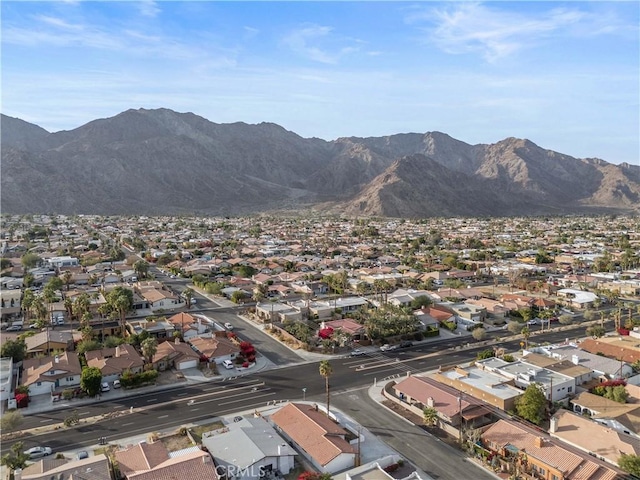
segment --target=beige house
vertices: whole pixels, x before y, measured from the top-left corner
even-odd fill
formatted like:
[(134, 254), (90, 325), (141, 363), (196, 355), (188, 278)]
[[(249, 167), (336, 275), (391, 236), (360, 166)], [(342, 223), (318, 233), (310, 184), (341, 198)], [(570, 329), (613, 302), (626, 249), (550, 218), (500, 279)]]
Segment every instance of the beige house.
[(188, 479), (193, 480), (217, 480), (218, 478), (215, 465), (210, 455), (196, 447), (189, 448), (179, 451), (169, 452), (162, 442), (158, 441), (152, 443), (142, 442), (129, 448), (115, 452), (114, 456), (123, 479), (130, 480)]
[(100, 369), (104, 381), (112, 381), (117, 379), (126, 371), (131, 371), (133, 374), (142, 372), (144, 365), (144, 360), (142, 356), (132, 345), (126, 344), (122, 344), (115, 347), (98, 350), (89, 351), (85, 353), (85, 358), (89, 367), (95, 367)]
[(347, 431), (338, 425), (316, 406), (304, 404), (290, 403), (280, 409), (269, 418), (278, 433), (291, 442), (319, 472), (334, 473), (354, 466), (356, 455), (356, 449), (346, 439)]
[(22, 384), (29, 387), (30, 395), (52, 394), (57, 390), (69, 387), (79, 386), (82, 370), (78, 356), (75, 352), (64, 352), (63, 354), (52, 356), (31, 358), (23, 360)]

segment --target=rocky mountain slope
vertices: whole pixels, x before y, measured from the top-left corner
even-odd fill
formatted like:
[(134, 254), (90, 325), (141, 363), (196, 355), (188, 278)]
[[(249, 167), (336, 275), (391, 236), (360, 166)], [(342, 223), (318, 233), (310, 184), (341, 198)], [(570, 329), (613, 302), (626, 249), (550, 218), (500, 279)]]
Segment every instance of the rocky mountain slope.
[(76, 129), (53, 133), (18, 119), (1, 116), (1, 209), (2, 213), (181, 214), (237, 215), (261, 212), (316, 209), (325, 212), (404, 217), (541, 214), (610, 211), (619, 212), (638, 211), (640, 203), (640, 166), (614, 165), (598, 159), (579, 159), (541, 148), (527, 140), (509, 138), (492, 145), (469, 145), (440, 132), (401, 134), (375, 138), (342, 138), (329, 142), (318, 139), (305, 139), (274, 124), (216, 124), (191, 113), (178, 113), (165, 109), (151, 110), (139, 109), (91, 122)]

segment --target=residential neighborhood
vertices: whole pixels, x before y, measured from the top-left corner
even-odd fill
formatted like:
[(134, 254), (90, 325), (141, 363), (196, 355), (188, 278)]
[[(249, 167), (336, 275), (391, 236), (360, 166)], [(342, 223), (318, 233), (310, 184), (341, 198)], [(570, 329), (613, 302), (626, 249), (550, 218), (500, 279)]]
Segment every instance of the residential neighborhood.
[[(402, 469), (402, 451), (377, 449), (363, 456), (373, 441), (355, 422), (329, 407), (331, 364), (348, 367), (350, 376), (380, 366), (400, 372), (375, 384), (379, 404), (433, 435), (443, 435), (484, 469), (501, 478), (613, 479), (640, 472), (640, 430), (637, 417), (640, 395), (640, 221), (630, 216), (419, 220), (255, 217), (237, 218), (50, 216), (3, 216), (0, 288), (2, 331), (2, 419), (29, 412), (29, 404), (62, 409), (71, 402), (93, 402), (164, 385), (205, 385), (298, 364), (317, 364), (318, 397), (272, 404), (263, 382), (240, 389), (259, 398), (255, 411), (239, 412), (226, 423), (210, 424), (179, 449), (152, 438), (115, 450), (79, 459), (45, 457), (34, 464), (15, 456), (21, 479), (49, 478), (79, 468), (90, 468), (98, 478), (169, 478), (177, 472), (192, 472), (192, 478), (265, 478), (297, 478), (305, 472), (345, 479), (375, 470), (390, 478), (429, 478), (429, 471)], [(434, 368), (417, 367), (420, 352), (428, 347)], [(451, 352), (473, 352), (472, 358), (458, 361)], [(290, 382), (311, 382), (310, 378), (290, 378)], [(285, 355), (300, 359), (277, 363)]]

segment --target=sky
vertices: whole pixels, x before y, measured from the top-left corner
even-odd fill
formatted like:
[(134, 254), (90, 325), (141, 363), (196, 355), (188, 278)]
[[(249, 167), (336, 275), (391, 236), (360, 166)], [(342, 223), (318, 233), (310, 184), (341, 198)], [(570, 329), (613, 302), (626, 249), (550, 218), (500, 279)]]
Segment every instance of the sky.
[(163, 108), (194, 113), (216, 123), (275, 123), (301, 136), (331, 140), (346, 136), (376, 137), (402, 133), (442, 132), (469, 144), (491, 144), (509, 137), (526, 138), (543, 148), (580, 158), (597, 157), (612, 163), (640, 164), (640, 1), (504, 1), (484, 2), (462, 1), (289, 1), (285, 2), (205, 1), (6, 1), (1, 1), (1, 113), (33, 123), (51, 132), (74, 129), (92, 120), (111, 117), (130, 108)]

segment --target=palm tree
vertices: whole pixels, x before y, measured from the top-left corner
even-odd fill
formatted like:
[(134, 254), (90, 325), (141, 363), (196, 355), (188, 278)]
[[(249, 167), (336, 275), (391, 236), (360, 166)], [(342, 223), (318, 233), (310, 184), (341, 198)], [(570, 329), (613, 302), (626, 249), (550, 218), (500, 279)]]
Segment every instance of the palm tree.
[(146, 278), (149, 268), (149, 263), (143, 260), (138, 260), (133, 264), (133, 268), (136, 273), (138, 277), (138, 279), (145, 278)]
[(67, 292), (69, 290), (69, 286), (72, 280), (73, 276), (72, 272), (68, 270), (66, 270), (63, 274), (62, 279), (65, 286)]
[(182, 292), (182, 296), (185, 298), (187, 309), (190, 309), (193, 296), (195, 292), (191, 288), (187, 288)]
[(156, 354), (158, 345), (157, 339), (153, 337), (150, 337), (142, 341), (141, 346), (142, 353), (148, 363), (148, 365), (152, 365), (153, 360), (153, 356)]
[(438, 411), (434, 408), (428, 406), (423, 409), (423, 420), (426, 426), (434, 426), (437, 424), (438, 420)]
[(319, 372), (321, 376), (325, 379), (326, 399), (326, 412), (328, 417), (330, 417), (330, 390), (329, 377), (334, 372), (328, 360), (322, 360), (319, 365)]

